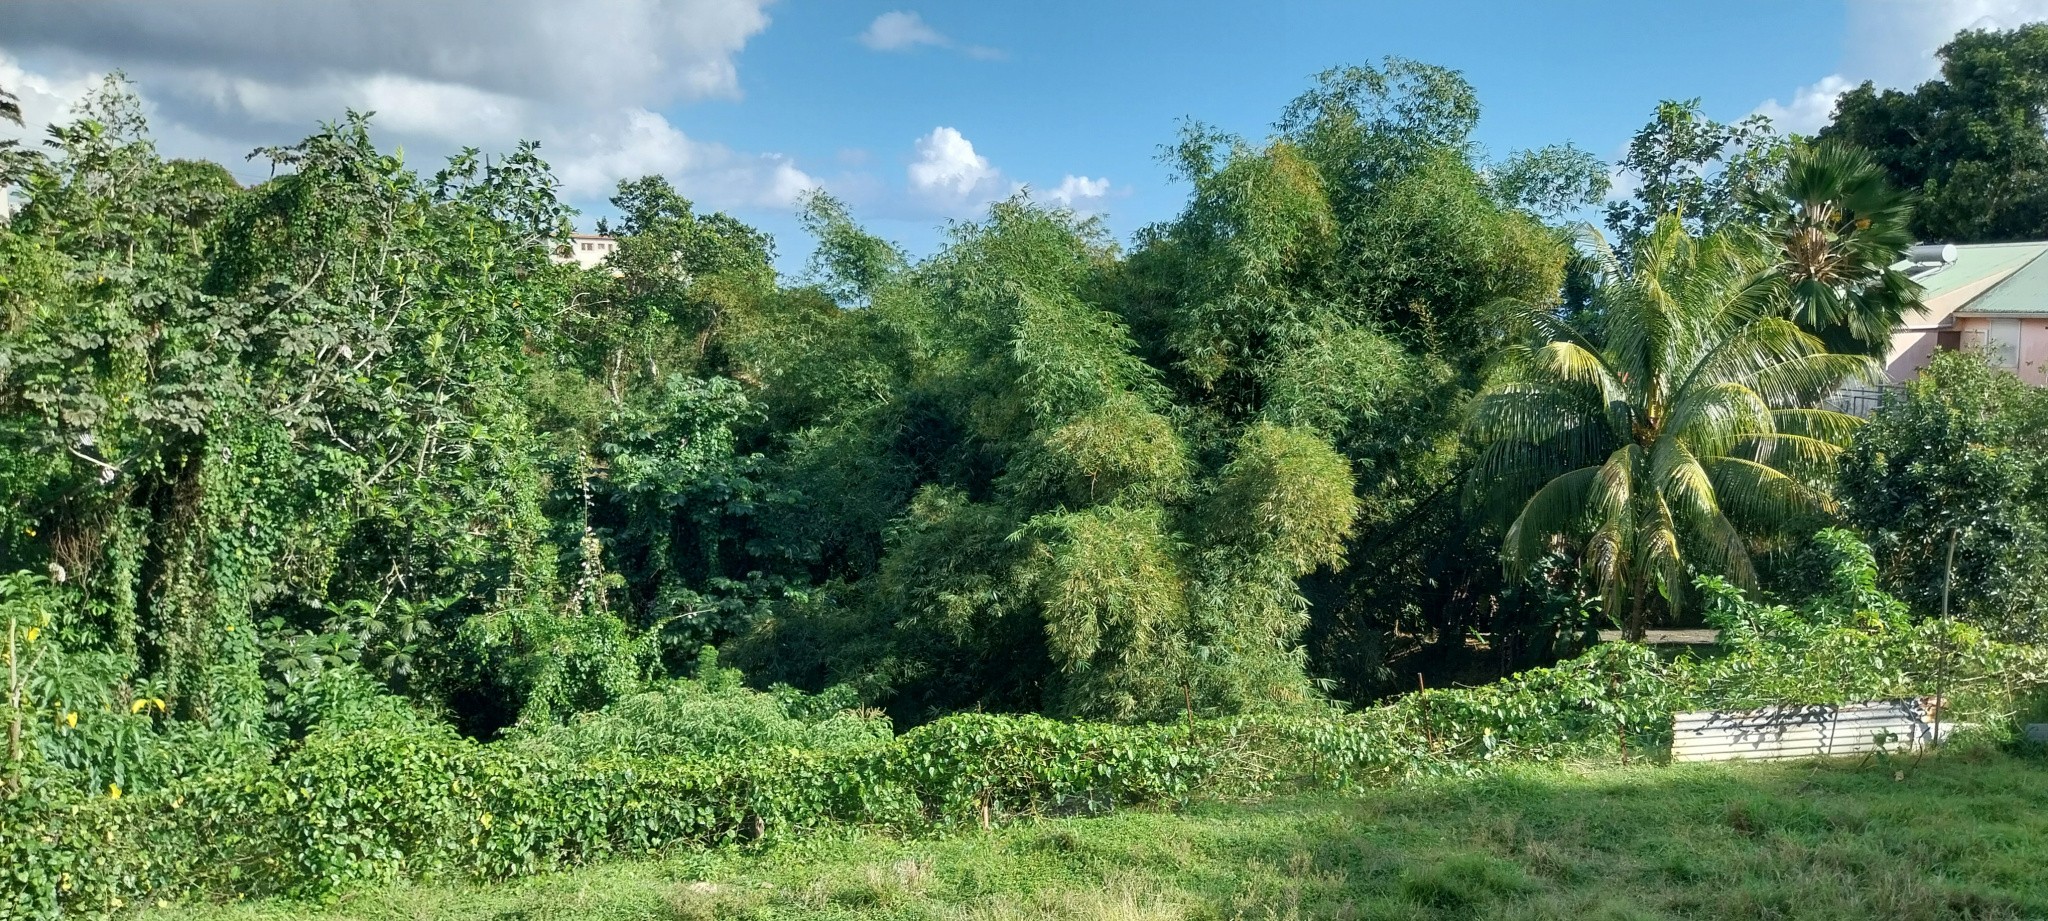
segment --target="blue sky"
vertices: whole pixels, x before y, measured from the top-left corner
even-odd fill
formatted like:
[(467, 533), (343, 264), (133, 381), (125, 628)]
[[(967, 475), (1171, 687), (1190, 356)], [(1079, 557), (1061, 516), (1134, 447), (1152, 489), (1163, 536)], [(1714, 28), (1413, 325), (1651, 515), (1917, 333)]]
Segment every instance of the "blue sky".
[[(854, 38), (894, 4), (808, 3), (779, 8), (776, 25), (750, 44), (742, 61), (747, 97), (677, 112), (674, 118), (740, 147), (788, 151), (828, 185), (839, 152), (857, 150), (884, 180), (899, 181), (917, 138), (940, 126), (955, 128), (1007, 178), (1049, 191), (1069, 175), (1110, 180), (1110, 194), (1086, 205), (1102, 212), (1120, 234), (1175, 214), (1185, 194), (1157, 158), (1185, 116), (1256, 138), (1319, 69), (1400, 55), (1457, 68), (1476, 86), (1484, 107), (1479, 140), (1497, 154), (1569, 139), (1605, 158), (1618, 150), (1660, 99), (1702, 97), (1713, 115), (1733, 119), (1834, 71), (1841, 57), (1846, 12), (1838, 2), (1733, 2), (1684, 6), (1713, 12), (1679, 14), (1680, 5), (1616, 2), (1557, 5), (1469, 0), (1428, 3), (1108, 3), (1059, 1), (1030, 4), (948, 3), (919, 12), (923, 23), (956, 42), (1001, 49), (1001, 59), (978, 57), (931, 45), (880, 54)], [(923, 251), (939, 237), (927, 214), (864, 207), (874, 227)]]
[(539, 138), (587, 223), (607, 211), (604, 190), (621, 177), (659, 171), (707, 208), (725, 209), (777, 235), (784, 269), (800, 269), (809, 250), (791, 210), (802, 189), (822, 187), (848, 200), (870, 227), (922, 254), (939, 244), (945, 220), (970, 217), (1020, 185), (1104, 217), (1119, 236), (1174, 214), (1185, 195), (1156, 157), (1186, 117), (1256, 138), (1321, 68), (1400, 55), (1459, 69), (1476, 87), (1484, 109), (1478, 140), (1494, 155), (1566, 140), (1611, 160), (1660, 99), (1702, 97), (1709, 115), (1726, 120), (1762, 110), (1797, 131), (1823, 122), (1835, 92), (1866, 79), (1902, 87), (1933, 75), (1932, 51), (1959, 27), (2012, 25), (2048, 17), (2048, 0), (1731, 0), (1705, 4), (1448, 0), (1426, 3), (1346, 2), (856, 2), (852, 0), (515, 0), (415, 3), (386, 0), (293, 5), (257, 0), (108, 0), (85, 7), (53, 0), (9, 0), (10, 28), (0, 35), (0, 83), (22, 95), (30, 121), (52, 120), (102, 72), (124, 69), (146, 99), (165, 153), (231, 161), (238, 175), (260, 179), (263, 167), (239, 160), (251, 146), (289, 141), (348, 106), (377, 109), (381, 134), (423, 168), (463, 143), (501, 150), (517, 137)]

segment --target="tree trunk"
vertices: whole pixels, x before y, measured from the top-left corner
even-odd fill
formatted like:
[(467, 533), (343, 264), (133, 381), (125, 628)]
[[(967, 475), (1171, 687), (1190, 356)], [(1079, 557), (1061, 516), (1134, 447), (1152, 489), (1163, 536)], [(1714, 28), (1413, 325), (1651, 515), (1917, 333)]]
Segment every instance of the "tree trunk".
[(1646, 620), (1647, 616), (1646, 587), (1640, 580), (1636, 580), (1631, 589), (1632, 596), (1630, 612), (1625, 625), (1624, 639), (1630, 642), (1642, 642), (1646, 636)]

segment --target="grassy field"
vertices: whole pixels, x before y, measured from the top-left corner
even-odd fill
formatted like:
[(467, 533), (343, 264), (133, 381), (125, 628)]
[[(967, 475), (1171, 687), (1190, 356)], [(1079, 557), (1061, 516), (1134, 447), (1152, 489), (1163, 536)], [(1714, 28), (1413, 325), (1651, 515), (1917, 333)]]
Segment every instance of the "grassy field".
[(1107, 818), (1048, 820), (946, 838), (908, 841), (864, 835), (817, 839), (764, 851), (681, 854), (667, 860), (605, 865), (502, 886), (408, 885), (347, 895), (332, 905), (172, 906), (150, 920), (363, 919), (578, 921), (813, 918), (824, 919), (1427, 919), (1522, 918), (1587, 920), (1651, 918), (1831, 919), (2048, 918), (2048, 761), (1985, 752), (1912, 762), (1521, 770), (1489, 779), (1376, 792), (1361, 797), (1291, 799), (1252, 805), (1209, 804), (1179, 814), (1131, 813)]

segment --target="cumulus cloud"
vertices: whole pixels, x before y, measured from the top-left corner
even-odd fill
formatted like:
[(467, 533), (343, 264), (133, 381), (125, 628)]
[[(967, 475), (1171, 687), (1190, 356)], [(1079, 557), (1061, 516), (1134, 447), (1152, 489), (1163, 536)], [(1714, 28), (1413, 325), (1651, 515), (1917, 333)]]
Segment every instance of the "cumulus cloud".
[(598, 197), (610, 190), (619, 179), (655, 174), (689, 178), (688, 187), (678, 186), (703, 204), (716, 208), (752, 207), (789, 208), (818, 183), (785, 157), (773, 154), (746, 155), (715, 143), (696, 141), (671, 125), (664, 116), (646, 109), (629, 110), (617, 119), (593, 125), (584, 136), (565, 138), (562, 146), (569, 155), (557, 170), (564, 192), (573, 197)]
[(701, 202), (769, 205), (787, 201), (813, 181), (784, 157), (740, 153), (686, 136), (653, 110), (672, 104), (741, 95), (736, 56), (768, 25), (771, 0), (589, 0), (568, 6), (543, 0), (359, 0), (350, 3), (280, 4), (267, 0), (190, 0), (176, 4), (123, 0), (79, 4), (54, 0), (8, 0), (6, 31), (0, 35), (0, 84), (24, 95), (25, 115), (39, 123), (55, 119), (97, 75), (119, 67), (138, 83), (165, 153), (236, 161), (250, 148), (294, 139), (351, 108), (373, 112), (380, 138), (403, 145), (417, 162), (469, 145), (501, 150), (522, 137), (539, 140), (573, 196), (596, 196), (618, 179), (658, 170)]
[(18, 97), (25, 128), (0, 120), (0, 139), (32, 138), (40, 135), (42, 126), (62, 119), (75, 103), (94, 83), (90, 78), (77, 76), (61, 78), (28, 71), (15, 59), (0, 51), (0, 86)]
[(2030, 22), (2048, 20), (2048, 0), (1858, 0), (1847, 5), (1847, 53), (1840, 70), (1796, 91), (1789, 102), (1768, 100), (1755, 110), (1771, 117), (1781, 130), (1812, 133), (1828, 122), (1838, 95), (1869, 79), (1882, 87), (1910, 87), (1938, 75), (1937, 50), (1962, 29), (2008, 29)]
[(905, 11), (891, 11), (878, 16), (858, 38), (861, 43), (872, 50), (888, 52), (910, 50), (920, 46), (947, 46), (951, 41), (924, 22), (918, 13)]
[(279, 4), (264, 0), (194, 0), (170, 5), (149, 0), (113, 0), (84, 4), (53, 0), (10, 0), (6, 44), (17, 53), (45, 52), (121, 62), (125, 66), (186, 74), (230, 74), (294, 89), (385, 74), (524, 98), (616, 104), (629, 100), (734, 96), (739, 90), (734, 55), (768, 25), (767, 0), (592, 0), (569, 7), (543, 0), (444, 0), (432, 3), (379, 0), (345, 3)]
[(1088, 177), (1069, 174), (1065, 176), (1057, 187), (1046, 194), (1048, 198), (1065, 206), (1078, 208), (1098, 202), (1107, 197), (1111, 188), (1110, 180), (1105, 177), (1092, 179)]
[(961, 44), (927, 24), (918, 13), (911, 11), (892, 11), (881, 14), (858, 36), (858, 40), (869, 49), (882, 52), (906, 52), (922, 47), (935, 47), (955, 50), (973, 57), (985, 59), (1000, 59), (1004, 54), (998, 49), (977, 45)]
[(1779, 130), (1807, 134), (1815, 133), (1831, 119), (1836, 100), (1843, 93), (1857, 85), (1841, 74), (1832, 74), (1815, 83), (1800, 89), (1789, 102), (1782, 103), (1776, 98), (1767, 100), (1756, 108), (1755, 113), (1767, 116)]
[(997, 197), (1004, 186), (1001, 172), (985, 157), (976, 152), (971, 142), (953, 127), (939, 127), (915, 142), (914, 157), (907, 170), (910, 189), (917, 197), (945, 211), (954, 212), (979, 206)]

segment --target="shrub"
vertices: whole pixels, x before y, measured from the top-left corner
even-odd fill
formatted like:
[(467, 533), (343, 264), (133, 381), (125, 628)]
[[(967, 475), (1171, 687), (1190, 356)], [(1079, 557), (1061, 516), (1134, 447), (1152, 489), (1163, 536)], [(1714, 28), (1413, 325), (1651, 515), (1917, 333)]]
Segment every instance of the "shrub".
[[(782, 839), (841, 824), (914, 831), (1217, 797), (1248, 797), (1301, 789), (1348, 789), (1420, 776), (1471, 773), (1502, 763), (1653, 753), (1666, 744), (1674, 711), (1948, 693), (1952, 717), (1999, 724), (2030, 691), (2048, 684), (2048, 659), (2039, 648), (1999, 644), (1971, 624), (1911, 623), (1899, 602), (1877, 591), (1871, 554), (1845, 532), (1822, 536), (1836, 574), (1827, 592), (1801, 609), (1755, 603), (1714, 579), (1700, 582), (1728, 648), (1723, 655), (1665, 660), (1640, 645), (1614, 644), (1479, 688), (1426, 691), (1368, 710), (1134, 725), (1065, 722), (1033, 716), (957, 714), (893, 737), (884, 719), (830, 707), (847, 696), (750, 692), (707, 656), (694, 680), (665, 684), (565, 726), (525, 729), (495, 744), (468, 740), (392, 701), (367, 697), (345, 670), (309, 685), (287, 711), (320, 714), (308, 733), (270, 758), (248, 757), (220, 769), (171, 775), (162, 785), (115, 796), (78, 786), (71, 774), (36, 775), (0, 805), (0, 919), (106, 915), (140, 899), (277, 895), (322, 897), (364, 882), (437, 875), (501, 879), (609, 857)], [(1513, 883), (1464, 872), (1413, 882), (1421, 894)]]
[[(2034, 388), (1972, 353), (1940, 353), (1922, 376), (1907, 385), (1902, 396), (1887, 400), (1859, 434), (1839, 469), (1839, 487), (1847, 517), (1872, 543), (1886, 585), (1924, 616), (1941, 615), (1945, 590), (1955, 615), (2011, 640), (2048, 641), (2048, 452), (2048, 391)], [(1957, 544), (1953, 583), (1949, 586), (1948, 547), (1953, 536)]]

